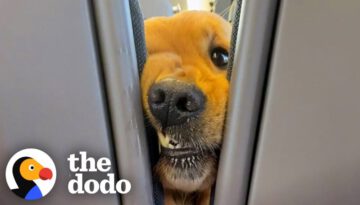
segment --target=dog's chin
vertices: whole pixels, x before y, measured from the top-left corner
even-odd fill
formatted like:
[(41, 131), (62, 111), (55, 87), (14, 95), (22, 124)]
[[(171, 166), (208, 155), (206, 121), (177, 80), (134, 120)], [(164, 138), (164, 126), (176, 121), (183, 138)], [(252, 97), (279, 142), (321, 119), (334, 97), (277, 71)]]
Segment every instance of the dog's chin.
[(169, 148), (161, 147), (160, 158), (156, 166), (156, 171), (159, 176), (162, 183), (165, 188), (186, 192), (191, 192), (203, 190), (209, 188), (213, 183), (215, 179), (216, 174), (217, 158), (217, 150), (213, 150), (207, 149), (203, 147), (202, 149), (191, 147), (173, 148)]

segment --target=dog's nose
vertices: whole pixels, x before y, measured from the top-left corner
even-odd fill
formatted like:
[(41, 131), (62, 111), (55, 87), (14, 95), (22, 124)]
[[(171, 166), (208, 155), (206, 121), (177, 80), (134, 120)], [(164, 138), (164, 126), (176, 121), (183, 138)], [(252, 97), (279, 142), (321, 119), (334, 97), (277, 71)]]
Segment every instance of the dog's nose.
[(148, 101), (150, 110), (153, 115), (161, 124), (163, 128), (174, 125), (178, 125), (183, 123), (192, 118), (199, 116), (204, 109), (206, 100), (204, 94), (197, 88), (193, 85), (177, 81), (165, 81), (153, 85), (150, 89), (148, 95)]

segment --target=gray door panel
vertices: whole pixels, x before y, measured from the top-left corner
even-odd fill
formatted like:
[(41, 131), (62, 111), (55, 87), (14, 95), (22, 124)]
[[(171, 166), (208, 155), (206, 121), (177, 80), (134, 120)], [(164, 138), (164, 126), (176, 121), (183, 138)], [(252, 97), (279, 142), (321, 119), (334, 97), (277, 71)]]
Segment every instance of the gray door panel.
[(264, 111), (249, 202), (250, 205), (356, 205), (360, 203), (360, 91), (360, 70), (359, 66), (360, 32), (360, 1), (294, 1), (284, 0), (281, 5), (279, 22)]
[(87, 1), (61, 0), (40, 0), (34, 1), (20, 0), (16, 1), (8, 0), (0, 0), (0, 165), (0, 204), (24, 204), (24, 200), (20, 199), (8, 189), (5, 180), (5, 167), (8, 160), (15, 152), (23, 148), (32, 147), (41, 149), (49, 154), (53, 159), (57, 167), (58, 179), (53, 190), (45, 198), (31, 204), (118, 204), (118, 199), (115, 195), (75, 196), (69, 194), (67, 190), (67, 183), (70, 177), (67, 159), (69, 154), (82, 150), (87, 151), (95, 157), (111, 157), (109, 139), (99, 77), (88, 8)]
[(269, 52), (272, 52), (271, 45), (273, 37), (273, 28), (276, 21), (276, 13), (278, 4), (277, 0), (266, 1), (260, 0), (254, 0), (250, 1), (244, 1), (241, 7), (241, 13), (239, 29), (237, 35), (237, 42), (235, 48), (235, 54), (231, 75), (231, 81), (226, 123), (218, 171), (215, 196), (215, 204), (237, 205), (246, 203), (249, 186), (249, 182), (258, 123), (261, 110), (261, 104), (263, 96), (264, 83), (269, 59)]

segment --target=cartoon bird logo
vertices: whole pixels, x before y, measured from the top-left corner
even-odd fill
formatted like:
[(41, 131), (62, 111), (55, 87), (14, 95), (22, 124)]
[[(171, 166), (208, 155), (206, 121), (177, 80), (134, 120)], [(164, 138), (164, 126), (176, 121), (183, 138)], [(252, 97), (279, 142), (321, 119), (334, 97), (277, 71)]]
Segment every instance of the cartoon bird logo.
[[(17, 195), (26, 200), (35, 200), (39, 199), (43, 197), (50, 191), (54, 184), (54, 175), (56, 171), (55, 166), (50, 157), (45, 153), (39, 150), (35, 149), (26, 149), (21, 151), (15, 154), (10, 160), (7, 166), (6, 173), (6, 179), (8, 183), (10, 189)], [(29, 154), (29, 150), (31, 151)], [(43, 155), (42, 157), (39, 155)]]
[(11, 190), (23, 198), (27, 200), (34, 200), (39, 199), (43, 197), (41, 191), (34, 181), (38, 179), (47, 180), (52, 178), (52, 171), (48, 168), (44, 168), (42, 165), (32, 158), (28, 157), (22, 157), (16, 161), (13, 167), (13, 175), (17, 184), (21, 186), (17, 189)]

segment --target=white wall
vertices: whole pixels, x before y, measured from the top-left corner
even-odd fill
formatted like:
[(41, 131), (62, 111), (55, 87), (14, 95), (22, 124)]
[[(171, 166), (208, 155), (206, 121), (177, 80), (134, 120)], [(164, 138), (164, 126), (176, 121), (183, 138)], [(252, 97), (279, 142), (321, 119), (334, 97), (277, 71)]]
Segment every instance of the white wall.
[(143, 14), (145, 19), (150, 17), (157, 16), (169, 16), (173, 14), (172, 9), (172, 5), (169, 0), (139, 0)]

